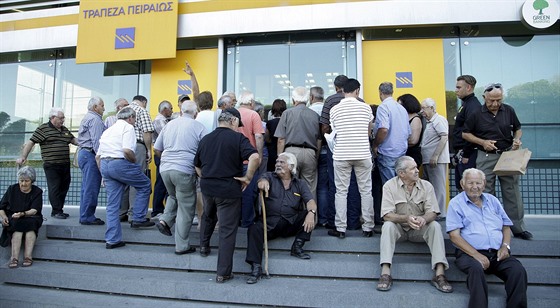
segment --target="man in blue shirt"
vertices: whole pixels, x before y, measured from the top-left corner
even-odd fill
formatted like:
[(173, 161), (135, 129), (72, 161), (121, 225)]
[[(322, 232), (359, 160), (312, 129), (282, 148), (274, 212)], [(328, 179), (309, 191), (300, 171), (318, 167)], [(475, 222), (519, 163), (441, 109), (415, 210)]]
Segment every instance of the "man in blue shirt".
[(406, 153), (408, 146), (408, 137), (411, 133), (407, 111), (404, 107), (394, 100), (392, 96), (393, 92), (393, 85), (389, 82), (382, 82), (379, 87), (379, 95), (382, 103), (377, 110), (375, 122), (375, 137), (373, 147), (373, 154), (377, 156), (377, 163), (383, 184), (396, 176), (395, 167), (395, 161)]
[(458, 268), (467, 274), (467, 284), (470, 294), (469, 307), (488, 307), (488, 289), (485, 274), (494, 274), (504, 281), (507, 295), (507, 307), (527, 307), (527, 274), (522, 264), (516, 259), (510, 256), (510, 248), (511, 232), (510, 228), (513, 224), (506, 214), (499, 201), (495, 196), (483, 192), (486, 182), (484, 173), (478, 169), (470, 168), (465, 171), (461, 183), (463, 192), (452, 199), (449, 204), (446, 226), (451, 240), (456, 248), (456, 264)]
[(81, 122), (78, 134), (78, 142), (79, 146), (78, 155), (78, 163), (82, 173), (82, 180), (80, 204), (80, 216), (79, 220), (81, 225), (104, 225), (104, 221), (95, 217), (95, 211), (98, 204), (98, 199), (101, 183), (101, 174), (96, 162), (95, 157), (99, 147), (99, 141), (105, 128), (102, 116), (105, 110), (103, 100), (98, 97), (93, 97), (89, 100), (88, 107), (88, 112)]

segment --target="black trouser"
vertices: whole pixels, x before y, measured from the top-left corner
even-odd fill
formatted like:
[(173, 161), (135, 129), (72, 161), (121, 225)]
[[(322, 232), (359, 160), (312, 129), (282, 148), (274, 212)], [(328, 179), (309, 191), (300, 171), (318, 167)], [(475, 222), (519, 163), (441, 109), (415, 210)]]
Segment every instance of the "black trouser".
[[(303, 224), (308, 211), (302, 211), (298, 216), (295, 222), (293, 224), (281, 217), (275, 227), (267, 231), (267, 240), (271, 240), (280, 237), (290, 237), (296, 235), (295, 240), (300, 239), (306, 241), (310, 241), (311, 232), (308, 233), (304, 231)], [(247, 249), (246, 262), (250, 264), (256, 263), (261, 264), (263, 251), (264, 239), (263, 220), (258, 220), (248, 228), (247, 234), (248, 240)]]
[(71, 180), (70, 169), (70, 164), (68, 163), (58, 164), (44, 163), (43, 167), (45, 174), (47, 182), (48, 191), (48, 195), (49, 201), (52, 207), (52, 214), (63, 213), (63, 208), (66, 196), (69, 189)]
[(455, 263), (460, 270), (467, 274), (467, 287), (470, 293), (469, 308), (483, 308), (488, 307), (488, 289), (485, 274), (493, 274), (505, 282), (505, 288), (507, 295), (506, 307), (527, 307), (527, 274), (525, 268), (518, 260), (511, 256), (505, 260), (497, 261), (497, 250), (479, 250), (479, 252), (487, 257), (490, 261), (490, 265), (488, 269), (484, 271), (481, 264), (475, 259), (457, 248)]
[(463, 161), (459, 161), (455, 167), (455, 185), (459, 192), (463, 190), (460, 184), (460, 180), (462, 179), (463, 172), (467, 169), (472, 168), (476, 168), (476, 163), (478, 150), (474, 149), (471, 154), (470, 157), (466, 157), (464, 158), (469, 158), (469, 160), (466, 165), (461, 162)]
[(219, 242), (217, 268), (217, 276), (228, 276), (232, 274), (233, 256), (235, 247), (238, 225), (241, 218), (241, 198), (229, 199), (208, 196), (202, 193), (203, 197), (204, 209), (200, 223), (201, 228), (200, 233), (200, 243), (201, 247), (208, 247), (216, 224), (219, 220), (220, 224), (218, 231), (219, 233)]

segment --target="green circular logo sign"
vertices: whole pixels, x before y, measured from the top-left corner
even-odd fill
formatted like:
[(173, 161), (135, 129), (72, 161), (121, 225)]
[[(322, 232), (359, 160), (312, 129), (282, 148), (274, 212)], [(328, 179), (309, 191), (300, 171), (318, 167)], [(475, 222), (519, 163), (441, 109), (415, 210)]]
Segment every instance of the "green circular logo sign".
[(533, 28), (540, 29), (544, 29), (550, 27), (555, 24), (560, 16), (560, 7), (557, 0), (527, 0), (523, 5), (522, 9), (522, 13), (523, 21), (528, 25)]

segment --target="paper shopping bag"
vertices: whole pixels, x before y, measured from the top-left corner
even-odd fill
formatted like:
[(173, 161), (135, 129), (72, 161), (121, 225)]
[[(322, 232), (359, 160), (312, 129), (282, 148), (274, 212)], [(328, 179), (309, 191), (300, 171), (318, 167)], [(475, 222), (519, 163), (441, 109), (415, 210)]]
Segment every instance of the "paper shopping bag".
[(523, 148), (518, 150), (510, 151), (503, 152), (494, 168), (493, 172), (499, 176), (520, 175), (524, 175), (526, 171), (528, 163), (533, 153), (526, 148)]

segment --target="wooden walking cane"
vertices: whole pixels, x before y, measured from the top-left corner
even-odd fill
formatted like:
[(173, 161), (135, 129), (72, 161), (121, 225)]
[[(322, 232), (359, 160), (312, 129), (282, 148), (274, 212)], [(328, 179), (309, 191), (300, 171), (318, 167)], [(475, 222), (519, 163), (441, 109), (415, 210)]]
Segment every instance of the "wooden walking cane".
[[(266, 211), (266, 209), (263, 194), (263, 190), (260, 190), (260, 198), (262, 211), (264, 239), (264, 250), (265, 258), (264, 269), (264, 273), (266, 278), (270, 278), (270, 276), (268, 270), (268, 253), (267, 232)], [(268, 198), (268, 191), (266, 194)]]

